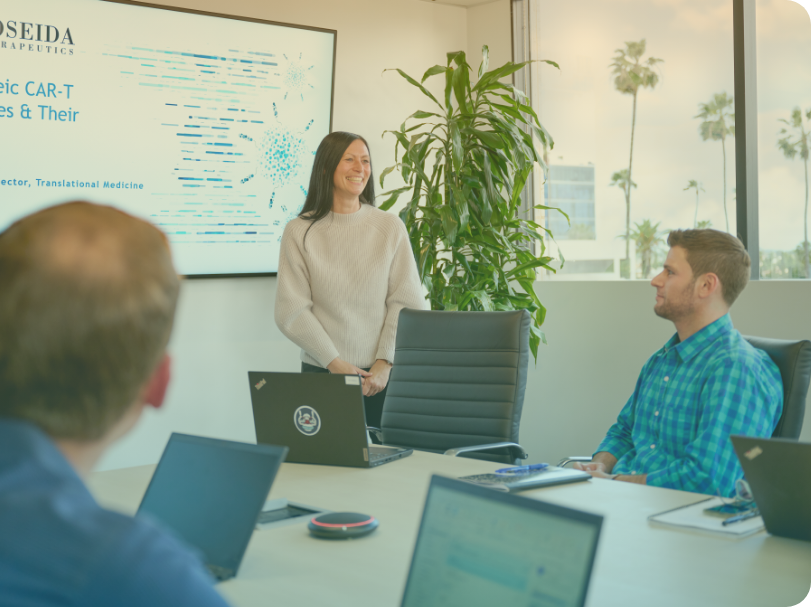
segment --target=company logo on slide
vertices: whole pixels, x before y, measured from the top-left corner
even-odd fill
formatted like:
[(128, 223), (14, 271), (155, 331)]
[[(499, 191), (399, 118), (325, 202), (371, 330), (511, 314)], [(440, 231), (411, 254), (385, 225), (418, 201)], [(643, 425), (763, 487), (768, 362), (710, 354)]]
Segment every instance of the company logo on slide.
[(69, 27), (62, 28), (52, 25), (12, 20), (4, 21), (0, 20), (0, 49), (19, 50), (25, 50), (33, 52), (45, 52), (55, 54), (72, 55), (74, 43)]

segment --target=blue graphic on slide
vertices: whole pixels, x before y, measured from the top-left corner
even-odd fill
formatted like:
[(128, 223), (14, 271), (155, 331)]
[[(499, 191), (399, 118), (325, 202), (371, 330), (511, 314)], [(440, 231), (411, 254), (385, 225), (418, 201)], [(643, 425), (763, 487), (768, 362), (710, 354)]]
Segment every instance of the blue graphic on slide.
[[(298, 59), (290, 61), (287, 68), (284, 79), (284, 86), (286, 90), (284, 98), (287, 99), (289, 93), (299, 93), (303, 102), (304, 99), (303, 91), (306, 87), (313, 88), (308, 79), (309, 72), (313, 69), (314, 65), (304, 68), (304, 63), (302, 59), (302, 53), (300, 53)], [(282, 55), (287, 59), (287, 55)]]
[[(274, 190), (285, 186), (297, 177), (304, 163), (304, 156), (308, 152), (303, 136), (310, 128), (314, 121), (310, 121), (301, 133), (294, 134), (288, 126), (278, 120), (278, 109), (273, 102), (273, 111), (276, 122), (265, 131), (258, 142), (258, 169), (261, 175), (270, 181), (271, 186)], [(249, 141), (255, 140), (244, 134), (239, 136)], [(243, 184), (249, 177), (242, 180)]]

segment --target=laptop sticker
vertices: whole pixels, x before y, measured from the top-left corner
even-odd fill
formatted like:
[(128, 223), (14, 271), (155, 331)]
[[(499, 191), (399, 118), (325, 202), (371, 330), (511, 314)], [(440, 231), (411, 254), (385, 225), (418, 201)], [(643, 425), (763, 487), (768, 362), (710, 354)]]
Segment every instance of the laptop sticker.
[(758, 446), (756, 446), (751, 449), (745, 452), (744, 456), (751, 461), (763, 453), (763, 450)]
[(267, 380), (263, 379), (261, 381), (256, 384), (255, 385), (256, 390), (260, 390), (265, 384), (266, 386), (266, 381)]
[(358, 376), (345, 376), (345, 384), (348, 385), (360, 385), (360, 377)]
[(307, 436), (312, 436), (318, 433), (321, 426), (320, 417), (316, 411), (316, 410), (308, 406), (301, 406), (294, 411), (294, 423), (297, 429), (303, 434)]

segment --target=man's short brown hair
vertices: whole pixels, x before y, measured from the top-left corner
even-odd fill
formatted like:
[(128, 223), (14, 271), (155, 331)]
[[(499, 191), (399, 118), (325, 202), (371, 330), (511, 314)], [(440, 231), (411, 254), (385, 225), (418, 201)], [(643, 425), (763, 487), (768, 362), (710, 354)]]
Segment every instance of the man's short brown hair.
[(73, 202), (49, 208), (23, 218), (0, 234), (0, 415), (31, 421), (54, 438), (91, 441), (103, 437), (136, 401), (164, 354), (171, 331), (180, 286), (165, 236), (155, 226), (113, 208), (82, 202)]
[(711, 229), (689, 229), (670, 231), (667, 242), (670, 247), (679, 246), (685, 250), (687, 260), (695, 278), (708, 273), (716, 274), (721, 284), (723, 298), (730, 307), (747, 285), (750, 277), (751, 259), (740, 240), (729, 234)]

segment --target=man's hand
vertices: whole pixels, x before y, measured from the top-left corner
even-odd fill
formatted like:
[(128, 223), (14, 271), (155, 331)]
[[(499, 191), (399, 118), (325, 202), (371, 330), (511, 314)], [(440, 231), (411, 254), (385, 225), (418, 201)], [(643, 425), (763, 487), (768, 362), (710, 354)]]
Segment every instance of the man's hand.
[(614, 477), (606, 472), (606, 465), (601, 462), (575, 462), (572, 467), (576, 469), (587, 472), (594, 478), (612, 479)]
[(381, 360), (377, 360), (370, 369), (370, 372), (363, 383), (363, 392), (364, 396), (373, 396), (381, 391), (386, 387), (389, 380), (391, 366), (387, 361)]
[(608, 452), (598, 452), (593, 458), (591, 462), (582, 463), (578, 462), (574, 463), (573, 468), (587, 472), (594, 478), (602, 478), (611, 479), (615, 477), (610, 474), (618, 459)]

